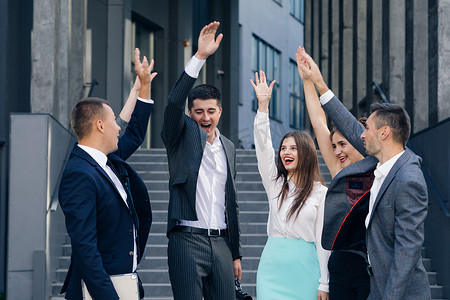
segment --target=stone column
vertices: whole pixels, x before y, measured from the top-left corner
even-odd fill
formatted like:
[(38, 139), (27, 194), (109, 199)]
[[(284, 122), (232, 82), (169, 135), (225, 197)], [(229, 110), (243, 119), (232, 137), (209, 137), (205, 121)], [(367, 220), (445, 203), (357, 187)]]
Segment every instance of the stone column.
[(414, 89), (414, 133), (428, 127), (428, 49), (428, 13), (427, 15), (428, 6), (427, 1), (418, 0), (414, 0), (414, 39), (413, 43), (414, 47), (414, 87), (410, 87)]
[(31, 95), (30, 100), (31, 108), (31, 112), (36, 113), (53, 113), (57, 73), (55, 65), (56, 51), (58, 45), (57, 40), (57, 29), (59, 18), (56, 7), (57, 0), (34, 0), (34, 18), (32, 41), (32, 60)]
[(345, 104), (347, 108), (352, 108), (353, 104), (353, 94), (357, 92), (353, 90), (353, 86), (352, 76), (354, 63), (353, 42), (353, 34), (354, 30), (353, 25), (353, 0), (343, 0), (343, 15), (341, 16), (343, 24), (343, 31), (341, 43), (343, 48), (342, 67), (342, 73), (338, 76), (341, 76), (342, 84), (342, 92), (341, 90), (342, 97), (341, 101)]
[(331, 20), (327, 21), (331, 23), (329, 35), (330, 35), (329, 41), (331, 42), (330, 49), (329, 58), (331, 63), (329, 68), (331, 81), (330, 80), (329, 85), (333, 87), (333, 91), (336, 95), (340, 95), (339, 84), (339, 76), (341, 76), (339, 73), (339, 44), (341, 43), (339, 33), (339, 24), (341, 16), (339, 14), (339, 1), (329, 1), (329, 15), (331, 16)]
[(69, 115), (75, 98), (79, 100), (82, 94), (83, 85), (82, 72), (83, 44), (84, 28), (84, 14), (85, 6), (84, 1), (78, 0), (69, 1), (43, 0), (34, 0), (33, 32), (32, 41), (32, 67), (30, 100), (31, 112), (36, 113), (51, 113), (62, 125), (69, 127)]
[(405, 75), (405, 0), (392, 0), (390, 3), (390, 77), (390, 101), (404, 107), (405, 103), (405, 81), (404, 83)]
[[(366, 18), (367, 14), (367, 3), (364, 1), (357, 1), (357, 24), (353, 24), (357, 29), (357, 52), (353, 54), (357, 60), (357, 67), (355, 75), (354, 80), (356, 80), (356, 86), (357, 104), (367, 95), (366, 86), (366, 64), (367, 60), (366, 53), (367, 29), (367, 22)], [(356, 114), (358, 108), (354, 108), (353, 114)]]

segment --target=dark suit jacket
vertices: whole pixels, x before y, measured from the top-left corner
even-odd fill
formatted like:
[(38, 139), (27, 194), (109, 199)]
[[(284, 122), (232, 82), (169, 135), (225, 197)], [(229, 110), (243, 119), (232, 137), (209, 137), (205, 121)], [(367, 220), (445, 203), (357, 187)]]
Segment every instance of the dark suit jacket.
[[(352, 242), (357, 242), (352, 240), (352, 236), (362, 233), (361, 238), (363, 243), (365, 240), (365, 227), (364, 222), (359, 219), (367, 217), (368, 201), (373, 180), (373, 172), (378, 161), (375, 157), (366, 157), (365, 159), (358, 161), (343, 169), (332, 179), (328, 188), (325, 205), (324, 220), (322, 235), (322, 245), (324, 249), (331, 250), (354, 250), (366, 252), (365, 243), (361, 245), (353, 245), (354, 247), (350, 247)], [(349, 193), (349, 189), (352, 182), (358, 182), (360, 185), (354, 193)], [(342, 247), (343, 243), (346, 246)]]
[[(367, 230), (366, 239), (368, 252), (374, 275), (371, 279), (371, 292), (368, 299), (378, 300), (383, 299), (431, 299), (430, 289), (427, 275), (424, 268), (421, 254), (424, 238), (424, 223), (427, 213), (428, 200), (426, 184), (420, 167), (421, 159), (407, 148), (396, 162), (385, 179), (376, 198)], [(360, 137), (363, 129), (354, 117), (336, 97), (327, 102), (323, 107), (346, 139), (361, 153), (365, 155), (364, 145)]]
[[(59, 190), (59, 201), (65, 216), (67, 231), (71, 240), (72, 250), (71, 265), (61, 293), (66, 292), (66, 299), (82, 299), (81, 280), (85, 282), (92, 296), (96, 299), (119, 299), (108, 275), (132, 273), (134, 243), (132, 234), (133, 222), (130, 212), (110, 178), (91, 156), (77, 145), (75, 145), (63, 173)], [(138, 243), (138, 262), (142, 258), (149, 233), (151, 222), (151, 210), (147, 187), (137, 173), (124, 161), (142, 144), (145, 134), (148, 120), (153, 105), (137, 101), (136, 107), (125, 134), (120, 138), (117, 151), (107, 156), (116, 166), (125, 168), (128, 174), (130, 182), (130, 189), (139, 220)]]
[[(170, 232), (179, 220), (198, 220), (195, 206), (197, 180), (207, 136), (206, 131), (199, 127), (197, 123), (185, 114), (185, 107), (187, 95), (195, 83), (196, 79), (189, 76), (183, 71), (170, 93), (167, 106), (165, 110), (163, 129), (161, 135), (167, 151), (170, 177), (169, 182), (170, 199), (169, 203), (167, 232)], [(237, 195), (235, 185), (236, 168), (235, 163), (235, 148), (232, 142), (221, 134), (220, 139), (224, 148), (227, 160), (227, 178), (225, 195), (226, 207), (226, 219), (228, 231), (228, 237), (231, 244), (233, 261), (241, 256)]]

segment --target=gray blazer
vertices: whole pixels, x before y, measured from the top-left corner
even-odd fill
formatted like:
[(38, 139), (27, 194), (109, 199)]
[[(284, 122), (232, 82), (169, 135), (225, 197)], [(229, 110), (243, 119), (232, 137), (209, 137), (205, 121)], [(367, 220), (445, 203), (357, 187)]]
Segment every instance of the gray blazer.
[[(427, 275), (424, 268), (421, 254), (424, 238), (424, 222), (427, 214), (428, 198), (426, 185), (421, 168), (421, 159), (406, 147), (404, 152), (393, 166), (384, 181), (376, 198), (366, 234), (366, 241), (368, 253), (374, 275), (371, 279), (371, 291), (368, 299), (378, 300), (383, 299), (432, 299)], [(361, 153), (365, 155), (363, 140), (359, 139), (363, 129), (355, 118), (335, 96), (323, 107), (344, 137)]]
[[(199, 127), (197, 123), (185, 114), (186, 98), (196, 80), (183, 71), (174, 86), (169, 96), (168, 103), (164, 113), (163, 129), (161, 135), (167, 151), (170, 178), (169, 183), (169, 190), (170, 194), (168, 214), (168, 223), (167, 232), (170, 232), (180, 219), (187, 220), (198, 220), (195, 207), (197, 180), (207, 136), (206, 131)], [(228, 231), (228, 236), (231, 246), (233, 260), (242, 257), (240, 244), (239, 213), (235, 183), (236, 169), (234, 144), (221, 134), (220, 139), (223, 146), (227, 160), (227, 178), (225, 195), (226, 207), (226, 219)]]

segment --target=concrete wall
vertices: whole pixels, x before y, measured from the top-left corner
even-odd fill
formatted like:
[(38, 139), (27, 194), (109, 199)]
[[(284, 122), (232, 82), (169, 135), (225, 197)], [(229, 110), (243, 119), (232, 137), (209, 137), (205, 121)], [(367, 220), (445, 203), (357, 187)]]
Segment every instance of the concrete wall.
[(289, 64), (291, 59), (295, 61), (295, 54), (298, 46), (304, 45), (304, 36), (303, 25), (289, 13), (289, 1), (283, 1), (281, 6), (272, 0), (247, 0), (239, 2), (240, 46), (240, 58), (239, 63), (240, 67), (239, 82), (240, 89), (239, 98), (239, 137), (242, 147), (247, 148), (251, 148), (253, 144), (253, 124), (255, 113), (252, 108), (252, 102), (254, 91), (250, 83), (250, 78), (254, 78), (252, 71), (252, 45), (253, 33), (273, 47), (280, 51), (280, 64), (281, 70), (279, 107), (281, 112), (279, 121), (271, 120), (271, 132), (274, 145), (278, 147), (281, 139), (284, 134), (291, 130), (289, 123)]
[(49, 115), (45, 114), (16, 114), (11, 116), (11, 141), (9, 185), (9, 212), (8, 237), (7, 295), (8, 299), (45, 299), (51, 295), (50, 285), (54, 280), (57, 260), (62, 252), (62, 243), (64, 239), (64, 218), (58, 203), (57, 194), (57, 189), (61, 174), (69, 151), (73, 145), (73, 137), (65, 128)]

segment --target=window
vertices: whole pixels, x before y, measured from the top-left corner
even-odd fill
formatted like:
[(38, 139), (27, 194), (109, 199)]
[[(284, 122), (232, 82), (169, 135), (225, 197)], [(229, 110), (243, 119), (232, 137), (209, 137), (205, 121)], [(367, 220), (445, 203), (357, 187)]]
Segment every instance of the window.
[(302, 23), (304, 23), (304, 0), (290, 0), (290, 14), (297, 19)]
[[(269, 117), (276, 119), (280, 119), (279, 103), (280, 95), (279, 87), (280, 79), (280, 52), (256, 36), (253, 36), (252, 55), (252, 74), (251, 78), (254, 78), (254, 73), (263, 70), (266, 74), (268, 82), (271, 82), (272, 80), (276, 80), (273, 90), (272, 94), (272, 98), (269, 104)], [(253, 94), (253, 110), (257, 111), (258, 102), (254, 93)]]
[(289, 116), (290, 123), (290, 127), (297, 129), (303, 128), (304, 126), (305, 101), (304, 97), (303, 84), (297, 70), (297, 63), (291, 60), (289, 65), (290, 67), (289, 95), (290, 101), (290, 118)]

